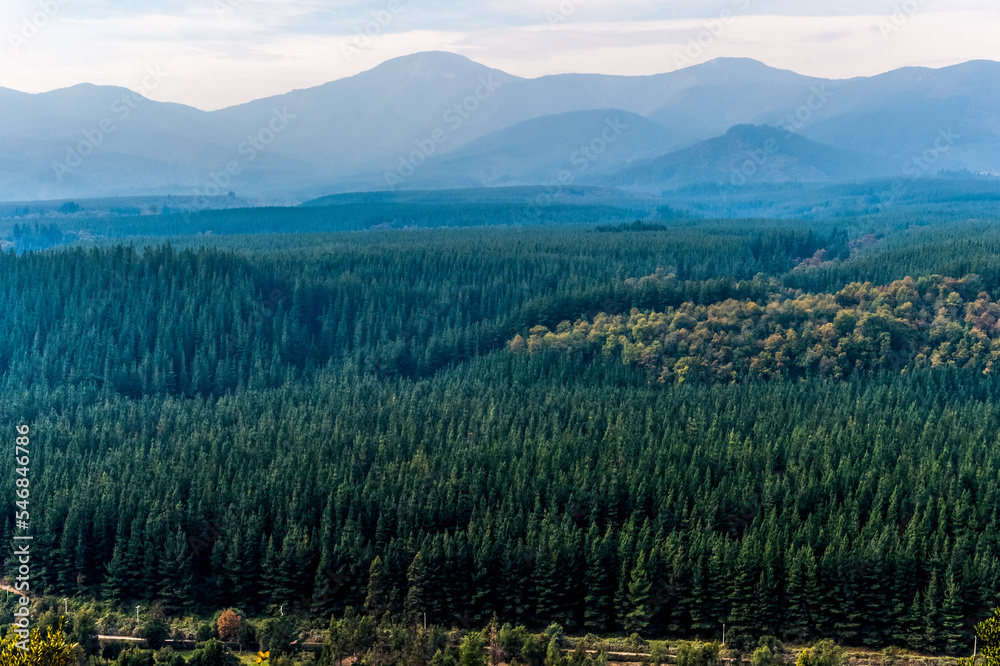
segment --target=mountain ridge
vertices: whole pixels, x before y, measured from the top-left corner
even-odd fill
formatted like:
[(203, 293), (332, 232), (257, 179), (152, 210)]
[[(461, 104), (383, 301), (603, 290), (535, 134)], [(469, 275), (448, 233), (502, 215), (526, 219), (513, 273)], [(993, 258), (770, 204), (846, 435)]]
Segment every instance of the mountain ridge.
[[(541, 126), (562, 114), (595, 113), (609, 109), (642, 117), (653, 147), (663, 156), (724, 135), (735, 125), (781, 125), (808, 140), (893, 165), (889, 171), (901, 176), (910, 160), (934, 149), (940, 130), (955, 138), (920, 173), (967, 169), (973, 172), (1000, 172), (1000, 63), (982, 60), (939, 68), (905, 68), (870, 77), (832, 80), (808, 77), (747, 58), (721, 58), (671, 72), (645, 76), (559, 74), (536, 78), (517, 77), (456, 54), (432, 51), (396, 58), (357, 75), (213, 111), (151, 100), (123, 88), (82, 84), (34, 95), (0, 88), (0, 112), (7, 121), (0, 130), (0, 200), (140, 194), (210, 194), (227, 188), (254, 197), (310, 198), (350, 188), (386, 188), (387, 182), (364, 174), (384, 174), (412, 161), (415, 175), (394, 186), (411, 187), (408, 181), (434, 181), (440, 188), (478, 182), (466, 174), (441, 171), (449, 155), (456, 164), (478, 145), (495, 145), (495, 151), (481, 160), (497, 163), (510, 157), (503, 133), (522, 124)], [(569, 145), (540, 135), (538, 153), (510, 166), (511, 177), (482, 175), (501, 183), (542, 184), (562, 157), (544, 152)], [(624, 164), (650, 158), (649, 148), (636, 141), (627, 155), (618, 147), (607, 156), (615, 164), (593, 163), (593, 171), (610, 174)], [(57, 165), (77, 161), (73, 153), (89, 153), (65, 174)], [(118, 99), (137, 99), (126, 115)], [(582, 123), (580, 141), (589, 140), (590, 125)], [(110, 120), (114, 131), (97, 133)]]

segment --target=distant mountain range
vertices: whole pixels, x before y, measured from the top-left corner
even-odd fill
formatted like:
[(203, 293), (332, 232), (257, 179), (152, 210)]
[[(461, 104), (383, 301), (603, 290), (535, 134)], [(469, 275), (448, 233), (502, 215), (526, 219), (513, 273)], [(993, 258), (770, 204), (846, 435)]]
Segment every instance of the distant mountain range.
[(614, 185), (654, 190), (703, 183), (717, 183), (737, 187), (749, 184), (798, 182), (802, 183), (835, 182), (891, 174), (891, 167), (885, 158), (836, 148), (811, 141), (795, 133), (772, 126), (736, 125), (723, 136), (698, 143), (694, 146), (648, 160), (642, 160), (616, 173)]
[(1000, 174), (1000, 62), (976, 61), (941, 69), (905, 68), (878, 76), (834, 81), (803, 76), (745, 59), (721, 59), (663, 75), (636, 77), (571, 74), (524, 80), (450, 53), (430, 52), (396, 59), (356, 76), (213, 112), (149, 100), (123, 89), (85, 84), (36, 96), (0, 88), (0, 201), (166, 194), (212, 195), (234, 191), (242, 197), (301, 199), (347, 191), (540, 185), (552, 188), (574, 185), (616, 187), (654, 193), (696, 183), (844, 182), (876, 176), (918, 177), (944, 170)]

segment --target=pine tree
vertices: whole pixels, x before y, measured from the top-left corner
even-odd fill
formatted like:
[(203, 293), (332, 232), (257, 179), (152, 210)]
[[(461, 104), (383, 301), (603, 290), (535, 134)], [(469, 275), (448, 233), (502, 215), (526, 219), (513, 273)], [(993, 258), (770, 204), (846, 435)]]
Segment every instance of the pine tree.
[(751, 545), (745, 539), (740, 547), (733, 574), (732, 585), (729, 597), (731, 610), (728, 622), (732, 635), (737, 636), (749, 635), (755, 631), (755, 621), (753, 615), (755, 572), (754, 561), (750, 553)]
[(927, 650), (937, 651), (941, 649), (941, 638), (939, 634), (939, 625), (940, 621), (937, 576), (937, 572), (932, 572), (930, 581), (923, 597), (923, 629), (922, 646)]
[(407, 571), (408, 591), (405, 598), (404, 613), (413, 621), (420, 621), (427, 609), (426, 596), (427, 574), (424, 563), (422, 551), (418, 551)]
[(381, 557), (376, 557), (372, 562), (369, 569), (369, 578), (365, 603), (365, 609), (370, 617), (379, 618), (389, 609), (389, 590), (387, 586), (386, 573)]
[(561, 579), (558, 569), (557, 555), (553, 548), (540, 547), (535, 560), (535, 568), (532, 582), (535, 589), (536, 600), (535, 609), (535, 619), (541, 624), (553, 622), (560, 609), (561, 592), (558, 588)]
[(812, 556), (811, 551), (806, 545), (794, 552), (788, 563), (788, 568), (786, 574), (786, 606), (785, 619), (783, 623), (784, 635), (791, 641), (798, 643), (804, 643), (811, 634), (812, 624), (807, 576), (807, 559)]
[(588, 632), (599, 633), (606, 631), (612, 618), (613, 605), (612, 568), (609, 549), (610, 543), (610, 535), (601, 536), (596, 525), (592, 523), (588, 535), (585, 581), (585, 627)]
[(924, 607), (921, 594), (919, 590), (914, 597), (905, 621), (907, 632), (905, 636), (905, 643), (907, 647), (917, 651), (922, 651), (929, 647), (926, 643), (926, 623), (924, 619)]
[(634, 567), (631, 572), (628, 587), (628, 606), (629, 610), (625, 617), (625, 629), (627, 633), (636, 633), (641, 634), (645, 633), (652, 618), (652, 608), (650, 602), (652, 595), (652, 586), (645, 552), (641, 551)]
[(966, 648), (964, 638), (965, 629), (962, 609), (962, 594), (958, 583), (953, 575), (949, 575), (946, 584), (944, 598), (940, 613), (940, 642), (944, 652), (950, 655), (955, 655)]

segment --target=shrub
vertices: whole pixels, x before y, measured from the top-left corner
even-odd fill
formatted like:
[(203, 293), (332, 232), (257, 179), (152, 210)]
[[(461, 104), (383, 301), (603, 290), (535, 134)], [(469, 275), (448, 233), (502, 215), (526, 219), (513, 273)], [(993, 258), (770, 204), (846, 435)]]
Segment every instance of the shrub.
[(513, 628), (508, 622), (501, 627), (497, 634), (497, 643), (503, 653), (504, 660), (508, 662), (516, 658), (520, 658), (522, 653), (522, 649), (528, 637), (528, 633), (525, 627), (519, 625)]
[(817, 643), (812, 647), (805, 649), (799, 656), (796, 662), (796, 666), (843, 666), (845, 659), (845, 652), (830, 639), (826, 639)]
[(158, 616), (153, 616), (146, 620), (139, 629), (139, 637), (144, 639), (151, 650), (157, 650), (164, 647), (166, 641), (170, 636), (170, 626), (165, 618)]
[(73, 630), (68, 636), (68, 640), (80, 645), (85, 657), (100, 656), (101, 650), (100, 642), (98, 636), (95, 616), (93, 612), (88, 610), (78, 614)]
[(769, 647), (765, 645), (756, 649), (751, 656), (751, 666), (777, 666), (780, 662)]
[(661, 642), (656, 642), (651, 645), (650, 656), (650, 661), (653, 666), (662, 666), (669, 663), (669, 656), (667, 646)]
[(118, 666), (154, 666), (154, 652), (147, 650), (143, 650), (134, 646), (128, 648), (121, 653), (115, 663)]
[[(294, 626), (289, 620), (281, 618), (268, 618), (258, 623), (257, 635), (261, 650), (271, 652), (273, 657), (283, 654), (289, 654), (294, 651), (292, 644), (298, 637), (298, 632)], [(358, 635), (362, 633), (359, 628)]]
[(188, 662), (188, 666), (240, 666), (240, 661), (229, 649), (225, 644), (213, 638), (206, 642), (198, 644), (195, 653)]
[(210, 623), (203, 623), (198, 629), (195, 635), (195, 639), (196, 643), (206, 642), (217, 637), (216, 633)]
[(698, 642), (680, 641), (677, 645), (676, 666), (716, 666), (719, 662), (719, 654), (720, 646), (716, 643), (706, 643)]
[(184, 666), (185, 660), (170, 647), (164, 647), (156, 652), (154, 656), (154, 663), (158, 666)]
[(431, 666), (454, 666), (454, 660), (446, 653), (439, 649), (434, 655), (431, 661)]
[(540, 666), (545, 656), (545, 648), (533, 634), (528, 634), (521, 648), (521, 658), (531, 666)]
[(473, 631), (468, 633), (464, 638), (460, 646), (459, 653), (460, 656), (459, 661), (460, 666), (486, 666), (485, 642), (482, 633)]

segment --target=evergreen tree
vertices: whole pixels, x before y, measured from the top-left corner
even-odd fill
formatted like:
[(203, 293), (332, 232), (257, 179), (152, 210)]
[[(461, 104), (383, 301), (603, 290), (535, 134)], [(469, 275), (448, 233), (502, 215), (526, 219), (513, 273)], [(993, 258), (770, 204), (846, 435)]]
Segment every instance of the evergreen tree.
[(369, 575), (365, 608), (369, 615), (376, 618), (380, 617), (389, 609), (389, 590), (387, 586), (386, 573), (381, 557), (376, 557), (372, 562), (369, 569)]
[(652, 618), (652, 607), (650, 603), (652, 595), (652, 584), (647, 566), (646, 552), (642, 551), (639, 555), (635, 566), (632, 570), (628, 587), (628, 602), (630, 610), (625, 617), (625, 630), (629, 633), (645, 633)]

